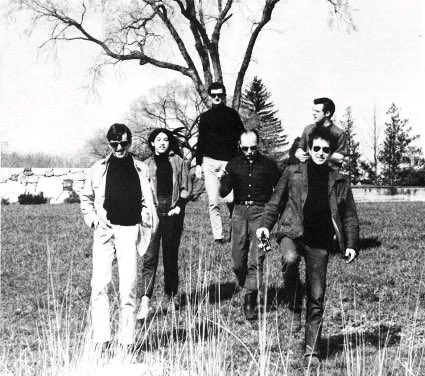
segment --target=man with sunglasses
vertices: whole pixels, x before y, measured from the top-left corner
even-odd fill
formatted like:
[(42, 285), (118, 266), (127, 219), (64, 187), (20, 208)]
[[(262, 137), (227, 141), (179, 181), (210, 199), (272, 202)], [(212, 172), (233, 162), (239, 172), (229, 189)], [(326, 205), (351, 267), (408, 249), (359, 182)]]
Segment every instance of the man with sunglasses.
[(154, 199), (148, 178), (148, 168), (144, 163), (134, 158), (129, 151), (131, 144), (131, 131), (123, 124), (113, 124), (108, 131), (107, 138), (112, 154), (92, 165), (81, 195), (81, 208), (86, 224), (94, 229), (92, 286), (91, 299), (91, 312), (94, 342), (102, 352), (109, 352), (111, 341), (110, 314), (108, 288), (112, 275), (112, 263), (116, 255), (119, 273), (120, 315), (119, 343), (126, 349), (131, 348), (135, 338), (135, 324), (137, 257), (145, 253), (158, 224), (158, 220), (154, 203)]
[[(203, 113), (200, 118), (199, 125), (199, 134), (196, 152), (196, 178), (202, 179), (202, 170), (204, 174), (205, 186), (209, 202), (209, 211), (212, 230), (214, 240), (218, 243), (224, 243), (222, 223), (220, 212), (219, 177), (224, 170), (229, 160), (236, 156), (238, 151), (237, 146), (240, 132), (244, 129), (242, 122), (236, 110), (225, 105), (226, 91), (224, 85), (219, 82), (214, 82), (209, 86), (208, 91), (211, 103), (211, 109)], [(231, 194), (227, 199), (230, 215), (233, 208)]]
[(344, 131), (333, 123), (331, 119), (335, 111), (335, 104), (331, 99), (325, 97), (314, 99), (312, 112), (315, 123), (305, 127), (295, 155), (301, 162), (305, 162), (309, 160), (310, 156), (308, 152), (308, 144), (312, 131), (317, 127), (322, 128), (326, 128), (331, 136), (331, 145), (333, 148), (333, 152), (329, 159), (331, 165), (336, 168), (340, 168), (343, 162), (344, 158), (348, 153), (347, 147), (347, 138)]
[(257, 305), (258, 291), (261, 291), (265, 253), (265, 249), (257, 247), (256, 231), (260, 224), (260, 220), (264, 210), (264, 206), (268, 202), (279, 179), (280, 172), (276, 163), (258, 152), (259, 136), (257, 130), (246, 130), (241, 133), (239, 144), (242, 153), (229, 162), (221, 179), (220, 195), (224, 197), (233, 189), (235, 206), (232, 217), (232, 250), (233, 268), (239, 284), (245, 291), (243, 310), (247, 320), (253, 320), (257, 318)]
[(331, 134), (328, 129), (316, 127), (312, 132), (308, 142), (309, 162), (288, 166), (279, 181), (273, 195), (265, 208), (260, 227), (257, 231), (257, 238), (264, 234), (268, 237), (270, 231), (279, 218), (276, 235), (282, 257), (282, 267), (285, 293), (292, 320), (290, 324), (293, 332), (299, 331), (301, 327), (301, 311), (302, 303), (299, 264), (302, 256), (305, 261), (307, 306), (305, 332), (305, 366), (320, 366), (319, 352), (326, 282), (327, 265), (334, 235), (337, 237), (340, 249), (349, 264), (356, 257), (358, 249), (359, 227), (358, 219), (349, 179), (330, 167), (327, 163), (332, 152)]

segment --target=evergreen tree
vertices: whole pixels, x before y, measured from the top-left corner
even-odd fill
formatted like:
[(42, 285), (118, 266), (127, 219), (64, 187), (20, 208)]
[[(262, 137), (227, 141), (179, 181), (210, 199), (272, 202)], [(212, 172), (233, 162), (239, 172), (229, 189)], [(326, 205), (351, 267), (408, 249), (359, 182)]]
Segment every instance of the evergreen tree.
[(385, 124), (385, 139), (379, 157), (379, 161), (383, 164), (382, 177), (383, 183), (393, 186), (398, 183), (400, 176), (400, 166), (407, 154), (410, 143), (419, 137), (418, 135), (410, 136), (411, 128), (407, 128), (408, 119), (400, 119), (400, 109), (393, 103), (387, 111), (387, 115), (389, 115), (390, 121)]
[(270, 101), (271, 94), (263, 83), (261, 79), (255, 77), (244, 91), (242, 98), (242, 108), (246, 109), (258, 117), (258, 123), (256, 127), (260, 135), (260, 146), (266, 154), (283, 152), (284, 147), (288, 144), (287, 136), (284, 132), (280, 119), (276, 116), (277, 112), (274, 108), (274, 103)]
[(354, 120), (352, 116), (351, 107), (349, 106), (345, 109), (344, 120), (340, 121), (340, 124), (346, 135), (347, 140), (347, 144), (348, 154), (346, 158), (341, 171), (347, 173), (352, 183), (355, 184), (359, 182), (361, 174), (360, 163), (359, 143), (355, 139), (356, 134), (355, 131)]

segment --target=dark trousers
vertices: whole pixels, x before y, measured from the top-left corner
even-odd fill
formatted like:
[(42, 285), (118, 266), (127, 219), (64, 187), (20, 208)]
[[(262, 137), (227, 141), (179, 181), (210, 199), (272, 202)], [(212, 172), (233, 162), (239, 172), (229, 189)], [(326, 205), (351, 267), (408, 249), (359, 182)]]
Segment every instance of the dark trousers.
[(179, 215), (171, 216), (167, 216), (171, 199), (163, 199), (158, 196), (158, 207), (159, 225), (156, 233), (143, 258), (142, 281), (142, 295), (146, 295), (150, 298), (152, 297), (155, 281), (159, 258), (160, 242), (162, 241), (164, 276), (164, 293), (170, 295), (177, 293), (179, 280), (178, 271), (178, 250), (183, 229), (184, 213), (184, 209), (182, 209)]
[(326, 279), (329, 250), (310, 247), (300, 241), (285, 237), (281, 240), (280, 247), (282, 258), (282, 265), (285, 293), (288, 302), (289, 308), (295, 312), (301, 312), (302, 302), (300, 277), (299, 272), (299, 264), (302, 256), (305, 260), (306, 278), (306, 290), (307, 306), (305, 332), (305, 343), (306, 347), (305, 354), (318, 353), (321, 335), (322, 323), (324, 308), (324, 300), (326, 285)]
[(240, 286), (245, 288), (247, 293), (252, 293), (258, 291), (262, 284), (263, 272), (263, 266), (265, 255), (263, 249), (258, 247), (258, 240), (256, 236), (256, 231), (260, 226), (260, 222), (264, 207), (255, 205), (247, 206), (237, 204), (234, 208), (232, 218), (232, 257), (234, 266), (234, 270)]

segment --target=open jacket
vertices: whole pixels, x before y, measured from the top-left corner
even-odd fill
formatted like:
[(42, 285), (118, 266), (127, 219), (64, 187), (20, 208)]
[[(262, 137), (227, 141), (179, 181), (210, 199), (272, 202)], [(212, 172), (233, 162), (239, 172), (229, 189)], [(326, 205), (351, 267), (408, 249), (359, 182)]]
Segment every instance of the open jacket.
[[(175, 206), (179, 199), (183, 199), (185, 203), (189, 198), (191, 190), (191, 180), (189, 174), (189, 167), (187, 162), (178, 155), (171, 151), (170, 150), (169, 156), (169, 160), (171, 164), (173, 173), (172, 179), (173, 183), (172, 199), (171, 208), (175, 207)], [(153, 155), (143, 162), (148, 166), (148, 177), (154, 193), (156, 198), (157, 192), (157, 166), (155, 162)]]
[[(277, 240), (280, 241), (284, 236), (294, 239), (298, 239), (302, 237), (304, 229), (303, 226), (303, 211), (308, 192), (307, 163), (301, 163), (296, 165), (292, 165), (287, 168), (280, 179), (270, 200), (266, 206), (261, 221), (261, 226), (270, 230), (279, 219), (277, 230)], [(334, 229), (336, 234), (341, 252), (345, 252), (345, 248), (353, 248), (358, 254), (359, 224), (356, 209), (350, 185), (349, 179), (335, 170), (329, 168), (328, 196)]]
[[(80, 195), (81, 207), (85, 223), (90, 227), (97, 227), (99, 222), (103, 221), (107, 226), (111, 226), (106, 214), (104, 207), (106, 178), (110, 156), (96, 162), (90, 169), (83, 189)], [(142, 221), (139, 225), (138, 253), (141, 257), (145, 253), (150, 242), (158, 226), (158, 218), (155, 206), (155, 199), (148, 178), (148, 167), (141, 161), (132, 156), (136, 170), (139, 176), (142, 194)], [(142, 222), (146, 217), (150, 218), (148, 222)]]

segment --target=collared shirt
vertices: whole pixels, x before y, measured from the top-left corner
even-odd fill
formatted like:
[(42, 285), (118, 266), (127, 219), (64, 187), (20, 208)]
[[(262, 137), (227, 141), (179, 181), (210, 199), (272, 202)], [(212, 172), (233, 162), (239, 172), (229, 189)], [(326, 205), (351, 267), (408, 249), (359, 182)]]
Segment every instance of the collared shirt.
[(279, 179), (281, 174), (276, 163), (270, 159), (260, 154), (258, 154), (251, 164), (244, 156), (240, 155), (234, 158), (227, 164), (226, 169), (227, 174), (222, 177), (221, 182), (220, 193), (222, 197), (226, 196), (233, 188), (235, 201), (247, 201), (268, 202)]

